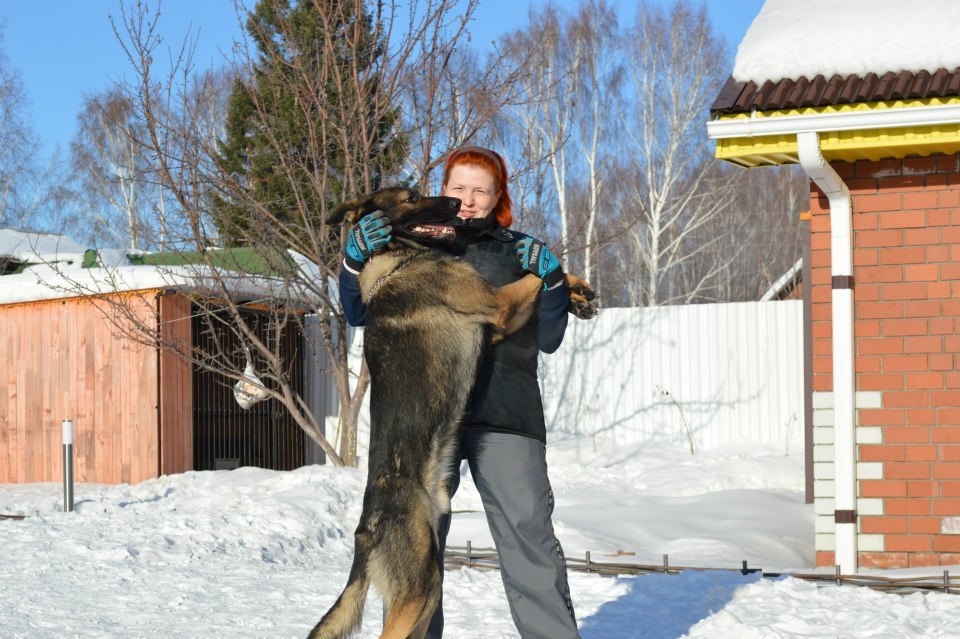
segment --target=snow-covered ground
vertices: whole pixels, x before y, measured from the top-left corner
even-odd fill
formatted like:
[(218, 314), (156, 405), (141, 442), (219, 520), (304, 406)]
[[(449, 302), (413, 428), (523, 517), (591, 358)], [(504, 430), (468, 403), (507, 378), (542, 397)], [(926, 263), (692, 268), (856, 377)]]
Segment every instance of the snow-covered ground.
[[(168, 638), (303, 637), (334, 600), (345, 582), (352, 555), (352, 529), (359, 515), (364, 471), (313, 466), (286, 473), (254, 469), (180, 474), (129, 486), (77, 486), (75, 513), (61, 513), (61, 487), (54, 484), (0, 485), (0, 513), (31, 515), (23, 521), (0, 521), (0, 637), (36, 639), (80, 637)], [(690, 455), (680, 450), (577, 439), (550, 443), (548, 459), (557, 502), (554, 522), (568, 556), (582, 556), (589, 549), (594, 560), (658, 563), (666, 552), (674, 565), (739, 566), (742, 560), (767, 569), (810, 570), (813, 553), (813, 511), (802, 499), (802, 458), (784, 456), (782, 448), (744, 445)], [(853, 587), (820, 587), (794, 579), (772, 581), (736, 572), (712, 571), (619, 578), (570, 573), (571, 587), (584, 639), (776, 637), (960, 637), (954, 621), (960, 613), (960, 597), (940, 594), (896, 596)], [(449, 570), (444, 581), (448, 638), (503, 639), (516, 637), (497, 571)], [(451, 545), (487, 546), (490, 542), (477, 493), (468, 479), (455, 499)], [(379, 635), (380, 603), (374, 597), (367, 608), (361, 639)]]

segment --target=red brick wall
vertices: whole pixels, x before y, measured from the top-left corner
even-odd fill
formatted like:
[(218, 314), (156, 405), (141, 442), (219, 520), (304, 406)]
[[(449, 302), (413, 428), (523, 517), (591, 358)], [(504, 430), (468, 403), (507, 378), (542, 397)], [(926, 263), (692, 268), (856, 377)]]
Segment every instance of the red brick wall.
[[(883, 499), (883, 515), (860, 516), (860, 533), (884, 534), (884, 552), (860, 552), (861, 567), (960, 564), (960, 535), (941, 534), (942, 517), (960, 516), (960, 268), (960, 155), (832, 164), (851, 189), (854, 241), (856, 390), (881, 392), (881, 408), (859, 410), (860, 425), (882, 428), (882, 444), (860, 444), (858, 461), (883, 463), (883, 479), (860, 479), (858, 496)], [(832, 391), (829, 202), (816, 187), (811, 187), (811, 242), (814, 391)], [(832, 553), (818, 553), (819, 564), (832, 564)]]

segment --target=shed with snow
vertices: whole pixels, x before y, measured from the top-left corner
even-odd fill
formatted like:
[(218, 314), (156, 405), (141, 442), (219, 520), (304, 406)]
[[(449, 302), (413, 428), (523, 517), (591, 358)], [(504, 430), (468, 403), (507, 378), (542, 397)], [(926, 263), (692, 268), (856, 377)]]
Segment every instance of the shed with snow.
[[(229, 379), (204, 370), (152, 342), (138, 324), (191, 347), (210, 339), (209, 326), (200, 323), (194, 300), (205, 292), (195, 269), (175, 265), (167, 258), (129, 256), (122, 251), (91, 251), (65, 237), (0, 230), (0, 403), (0, 483), (59, 481), (62, 472), (61, 421), (73, 419), (76, 435), (76, 478), (80, 482), (133, 483), (164, 474), (247, 465), (281, 469), (294, 468), (317, 459), (317, 451), (286, 410), (272, 399), (243, 410), (236, 404)], [(292, 329), (277, 339), (297, 384), (303, 384), (302, 337)], [(237, 299), (264, 299), (264, 291), (254, 283), (238, 284), (234, 292)], [(249, 310), (248, 324), (257, 327), (257, 311)]]
[(817, 565), (839, 565), (846, 574), (862, 568), (960, 564), (960, 140), (960, 49), (956, 44), (960, 4), (952, 0), (907, 3), (897, 0), (767, 0), (740, 44), (732, 76), (715, 100), (707, 127), (719, 158), (748, 168), (799, 162), (811, 178), (811, 259), (813, 451)]

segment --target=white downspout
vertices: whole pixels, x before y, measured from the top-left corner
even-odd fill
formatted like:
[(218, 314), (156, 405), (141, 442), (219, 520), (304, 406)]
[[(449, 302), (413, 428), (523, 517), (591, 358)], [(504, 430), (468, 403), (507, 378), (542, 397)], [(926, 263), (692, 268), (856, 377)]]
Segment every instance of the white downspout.
[(831, 240), (832, 322), (832, 346), (835, 442), (835, 512), (836, 562), (843, 574), (857, 574), (857, 553), (855, 407), (853, 272), (852, 255), (852, 216), (849, 189), (837, 173), (826, 161), (821, 153), (818, 132), (804, 132), (797, 135), (800, 164), (809, 176), (828, 198), (830, 207)]

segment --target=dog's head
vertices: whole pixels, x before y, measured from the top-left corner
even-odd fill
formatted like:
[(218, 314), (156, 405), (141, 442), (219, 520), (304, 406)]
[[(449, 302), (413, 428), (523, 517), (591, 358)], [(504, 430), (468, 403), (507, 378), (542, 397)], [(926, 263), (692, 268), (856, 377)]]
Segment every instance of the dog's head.
[(393, 227), (393, 233), (399, 235), (422, 241), (443, 242), (453, 242), (456, 237), (455, 226), (459, 220), (457, 216), (461, 203), (460, 199), (442, 196), (436, 197), (423, 197), (415, 188), (391, 187), (382, 189), (363, 197), (348, 201), (336, 208), (326, 220), (327, 224), (353, 224), (362, 217), (376, 210), (383, 211)]

